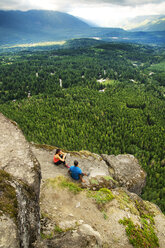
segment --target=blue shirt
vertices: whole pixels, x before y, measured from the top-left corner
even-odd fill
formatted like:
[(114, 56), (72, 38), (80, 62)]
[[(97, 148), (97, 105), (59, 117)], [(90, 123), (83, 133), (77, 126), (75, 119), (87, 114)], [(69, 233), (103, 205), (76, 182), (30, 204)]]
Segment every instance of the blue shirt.
[(70, 168), (71, 176), (73, 179), (78, 180), (81, 178), (78, 176), (82, 174), (82, 171), (79, 167), (75, 166), (71, 166)]

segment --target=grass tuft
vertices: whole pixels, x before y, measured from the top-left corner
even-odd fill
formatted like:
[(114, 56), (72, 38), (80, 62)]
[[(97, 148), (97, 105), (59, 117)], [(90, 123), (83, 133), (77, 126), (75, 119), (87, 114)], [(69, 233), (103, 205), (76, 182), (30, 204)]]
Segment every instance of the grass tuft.
[(94, 191), (96, 192), (90, 191), (88, 191), (88, 196), (94, 199), (98, 205), (100, 207), (111, 201), (114, 197), (112, 193), (109, 189), (105, 188), (102, 188), (98, 191)]
[(55, 188), (58, 187), (66, 188), (73, 193), (76, 194), (82, 191), (83, 190), (79, 185), (79, 184), (71, 182), (70, 179), (68, 179), (63, 176), (59, 176), (57, 177), (52, 179), (48, 179), (47, 181), (47, 185), (48, 184)]
[(83, 189), (79, 187), (76, 183), (71, 182), (67, 179), (63, 178), (65, 179), (61, 182), (60, 186), (61, 184), (61, 188), (62, 187), (70, 189), (68, 190), (74, 193), (75, 194), (76, 194), (83, 190)]

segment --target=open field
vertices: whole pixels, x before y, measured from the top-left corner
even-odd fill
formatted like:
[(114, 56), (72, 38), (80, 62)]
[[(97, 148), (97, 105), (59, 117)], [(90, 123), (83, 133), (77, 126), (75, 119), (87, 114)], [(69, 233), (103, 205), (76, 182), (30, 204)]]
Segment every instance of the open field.
[(96, 80), (99, 82), (104, 85), (113, 85), (119, 82), (118, 80), (108, 79), (102, 80), (104, 79), (99, 79), (101, 80)]
[(20, 44), (12, 45), (14, 46), (7, 47), (5, 48), (9, 48), (24, 47), (32, 47), (45, 46), (60, 45), (64, 45), (66, 41), (53, 41), (51, 42), (46, 42), (32, 43)]

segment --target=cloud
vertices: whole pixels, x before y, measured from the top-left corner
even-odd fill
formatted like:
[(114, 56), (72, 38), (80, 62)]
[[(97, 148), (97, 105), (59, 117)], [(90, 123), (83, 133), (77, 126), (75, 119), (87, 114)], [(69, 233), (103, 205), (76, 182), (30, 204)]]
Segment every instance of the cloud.
[(69, 0), (71, 1), (65, 0), (1, 0), (0, 3), (0, 9), (18, 9), (22, 10), (35, 9), (46, 9), (59, 10), (68, 11), (74, 8), (82, 6), (93, 6), (98, 5), (96, 6), (108, 5), (129, 6), (134, 6), (132, 7), (148, 4), (160, 4), (161, 2), (165, 2), (165, 0), (89, 0)]
[(33, 8), (33, 5), (32, 5), (30, 0), (24, 1), (26, 0), (1, 0), (0, 3), (0, 9), (3, 10), (27, 10)]
[[(165, 2), (165, 0), (89, 0), (69, 0), (71, 1), (66, 0), (42, 0), (38, 2), (44, 2), (46, 1), (47, 5), (51, 5), (51, 6), (56, 8), (56, 9), (69, 11), (70, 10), (74, 8), (87, 7), (93, 7), (98, 6), (96, 7), (109, 6), (133, 6), (131, 7), (142, 6), (148, 4), (159, 4), (163, 2)], [(34, 2), (36, 2), (35, 0)]]
[(0, 9), (11, 9), (15, 6), (18, 5), (19, 1), (18, 3), (18, 0), (2, 0), (0, 3)]
[(71, 1), (65, 0), (0, 0), (0, 9), (13, 10), (22, 10), (24, 11), (32, 9), (59, 10), (58, 11), (66, 12), (70, 14), (96, 24), (100, 26), (109, 27), (121, 27), (128, 18), (132, 18), (137, 16), (148, 15), (164, 15), (165, 11), (165, 0), (77, 0), (69, 0)]
[[(79, 0), (78, 3), (85, 4), (89, 4), (87, 5), (94, 4), (100, 4), (100, 5), (105, 3), (108, 4), (118, 5), (125, 6), (129, 6), (142, 5), (146, 4), (157, 3), (164, 2), (164, 0), (90, 0), (90, 4), (88, 0)], [(77, 1), (75, 0), (70, 1), (73, 3), (77, 3)]]
[(79, 8), (75, 8), (71, 11), (69, 13), (73, 15), (81, 18), (85, 20), (103, 27), (123, 27), (129, 19), (133, 18), (137, 16), (158, 15), (164, 15), (165, 11), (165, 2), (163, 3), (156, 4), (152, 4), (133, 6), (106, 5), (103, 5), (99, 7), (98, 5)]

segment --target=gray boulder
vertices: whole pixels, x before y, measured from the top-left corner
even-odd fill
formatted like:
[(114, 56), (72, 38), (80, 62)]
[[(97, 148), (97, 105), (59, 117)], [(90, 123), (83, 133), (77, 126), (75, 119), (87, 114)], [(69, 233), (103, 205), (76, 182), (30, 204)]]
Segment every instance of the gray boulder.
[[(0, 247), (6, 248), (9, 247), (13, 248), (20, 247), (27, 248), (32, 247), (32, 243), (37, 239), (40, 231), (39, 197), (40, 187), (40, 166), (37, 160), (34, 156), (25, 138), (20, 130), (15, 123), (13, 123), (1, 114), (0, 115), (0, 138), (1, 142), (0, 151)], [(1, 230), (6, 230), (5, 235)]]
[(21, 130), (20, 130), (15, 122), (12, 122), (0, 113), (0, 138), (1, 142), (0, 151), (0, 169), (4, 170), (12, 175), (16, 178), (21, 180), (31, 187), (35, 190), (36, 195), (39, 195), (40, 187), (40, 166), (37, 160), (33, 154), (28, 143), (25, 138)]
[(146, 174), (139, 164), (137, 159), (132, 155), (128, 154), (124, 155), (119, 155), (115, 156), (113, 155), (109, 155), (101, 154), (102, 157), (109, 167), (109, 171), (114, 180), (118, 181), (119, 185), (119, 186), (127, 188), (128, 190), (137, 194), (140, 195), (143, 187), (145, 186), (146, 180)]

